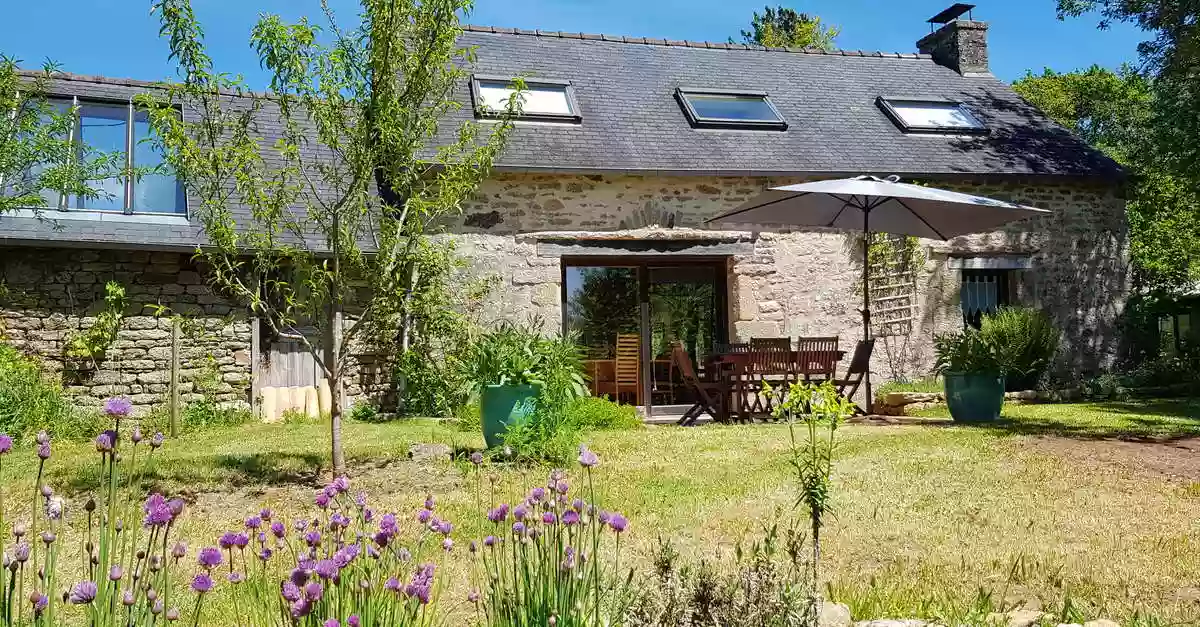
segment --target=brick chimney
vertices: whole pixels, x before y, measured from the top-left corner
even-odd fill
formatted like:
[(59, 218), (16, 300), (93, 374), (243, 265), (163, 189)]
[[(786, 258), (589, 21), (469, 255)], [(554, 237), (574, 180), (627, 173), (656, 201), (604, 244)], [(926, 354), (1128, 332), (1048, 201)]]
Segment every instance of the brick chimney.
[[(931, 28), (941, 23), (940, 28), (919, 40), (917, 44), (919, 52), (931, 55), (935, 62), (956, 71), (965, 76), (989, 74), (987, 36), (988, 23), (971, 19), (970, 14), (973, 5), (958, 3), (943, 11), (929, 20)], [(965, 19), (961, 17), (964, 13), (969, 16)]]

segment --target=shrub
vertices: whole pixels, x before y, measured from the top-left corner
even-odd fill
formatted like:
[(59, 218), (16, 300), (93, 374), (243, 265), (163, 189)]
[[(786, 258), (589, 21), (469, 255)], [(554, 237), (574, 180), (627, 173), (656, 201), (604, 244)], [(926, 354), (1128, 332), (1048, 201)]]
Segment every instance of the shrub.
[(979, 334), (981, 339), (992, 347), (1001, 371), (1022, 388), (1033, 388), (1049, 367), (1059, 348), (1061, 335), (1048, 314), (1032, 308), (1004, 307), (983, 317)]
[(361, 401), (354, 404), (351, 410), (350, 415), (351, 419), (358, 422), (378, 422), (380, 419), (380, 415), (376, 407), (369, 402)]
[(629, 521), (621, 514), (604, 512), (596, 502), (591, 473), (599, 461), (595, 454), (581, 447), (579, 461), (584, 469), (584, 481), (572, 490), (565, 472), (554, 471), (545, 487), (534, 487), (513, 508), (507, 503), (495, 503), (487, 513), (489, 534), (478, 544), (472, 543), (474, 590), (469, 594), (483, 623), (491, 627), (532, 627), (537, 626), (578, 627), (614, 624), (621, 613), (620, 606), (627, 594), (630, 577), (622, 577), (619, 564), (621, 536)]
[(25, 356), (9, 345), (0, 343), (0, 431), (22, 438), (39, 430), (44, 430), (56, 437), (76, 439), (79, 435), (80, 422), (91, 422), (83, 412), (77, 412), (59, 384), (51, 381), (45, 376), (36, 360)]
[(630, 405), (622, 405), (604, 398), (587, 396), (574, 399), (565, 408), (566, 419), (582, 429), (589, 429), (608, 430), (641, 428), (644, 424), (635, 407)]
[(804, 533), (790, 527), (780, 534), (777, 524), (765, 528), (764, 538), (754, 541), (746, 550), (739, 544), (732, 563), (700, 561), (697, 565), (684, 563), (669, 541), (660, 540), (653, 556), (654, 572), (645, 578), (652, 583), (642, 587), (630, 605), (624, 623), (629, 627), (692, 627), (696, 625), (720, 625), (728, 627), (790, 627), (803, 625), (807, 606), (807, 575), (803, 561)]

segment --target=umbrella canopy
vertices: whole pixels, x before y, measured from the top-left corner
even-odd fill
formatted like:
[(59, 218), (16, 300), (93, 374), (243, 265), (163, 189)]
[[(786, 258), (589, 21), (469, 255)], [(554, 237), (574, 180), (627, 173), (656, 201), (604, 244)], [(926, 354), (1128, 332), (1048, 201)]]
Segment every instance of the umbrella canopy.
[(884, 179), (868, 176), (860, 176), (855, 178), (828, 180), (771, 188), (734, 209), (708, 220), (716, 224), (752, 224), (768, 226), (813, 226), (905, 235), (944, 240), (966, 234), (987, 231), (1012, 221), (1050, 214), (1044, 210), (983, 197), (898, 182), (894, 178)]
[[(870, 176), (820, 181), (771, 188), (736, 208), (708, 220), (710, 224), (751, 224), (767, 226), (812, 226), (893, 234), (944, 240), (971, 233), (987, 231), (1016, 220), (1048, 215), (1049, 211), (988, 198), (898, 182), (898, 177), (881, 178)], [(865, 340), (871, 340), (869, 247), (863, 247), (863, 331)], [(868, 413), (873, 404), (870, 371), (868, 367), (865, 376)]]

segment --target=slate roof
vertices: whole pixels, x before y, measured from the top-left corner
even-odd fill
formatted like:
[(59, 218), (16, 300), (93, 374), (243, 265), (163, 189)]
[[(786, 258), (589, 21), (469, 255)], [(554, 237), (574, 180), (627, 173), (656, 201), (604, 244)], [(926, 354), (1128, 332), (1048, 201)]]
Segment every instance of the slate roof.
[[(994, 77), (966, 77), (936, 64), (928, 55), (848, 51), (831, 52), (553, 32), (467, 27), (462, 43), (476, 47), (475, 74), (570, 80), (583, 117), (581, 124), (521, 123), (500, 160), (498, 169), (561, 172), (621, 172), (645, 174), (801, 175), (892, 174), (944, 177), (1047, 176), (1115, 180), (1122, 175), (1117, 165), (1048, 119)], [(0, 242), (33, 244), (70, 242), (121, 247), (192, 250), (204, 237), (197, 221), (145, 216), (105, 216), (101, 219), (60, 219), (54, 224), (12, 215), (0, 217)], [(736, 89), (767, 92), (789, 124), (787, 131), (692, 129), (673, 94), (678, 87)], [(984, 137), (903, 134), (874, 103), (878, 96), (963, 100), (992, 130)], [(62, 74), (51, 86), (54, 94), (122, 101), (153, 87), (153, 82)], [(469, 85), (463, 84), (456, 95), (460, 102), (471, 103)], [(273, 120), (260, 120), (260, 130), (269, 133), (280, 125)], [(459, 121), (471, 118), (470, 106), (454, 114)]]
[[(828, 53), (819, 51), (507, 29), (469, 26), (462, 41), (477, 47), (476, 74), (571, 80), (583, 117), (582, 124), (522, 124), (502, 158), (502, 166), (517, 169), (640, 171), (667, 173), (772, 174), (829, 173), (1115, 176), (1120, 173), (1115, 164), (1052, 122), (995, 77), (965, 77), (934, 62), (928, 55), (851, 51)], [(737, 89), (767, 92), (790, 126), (786, 131), (692, 129), (673, 94), (678, 87)], [(905, 135), (876, 106), (877, 96), (964, 101), (988, 124), (992, 133), (984, 137)], [(459, 97), (471, 102), (465, 87)]]

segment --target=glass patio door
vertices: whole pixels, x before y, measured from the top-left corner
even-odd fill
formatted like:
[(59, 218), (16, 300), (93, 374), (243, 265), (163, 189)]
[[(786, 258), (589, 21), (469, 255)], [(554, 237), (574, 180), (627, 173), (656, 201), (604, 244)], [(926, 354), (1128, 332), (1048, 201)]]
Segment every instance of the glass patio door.
[(647, 408), (692, 402), (672, 361), (671, 342), (681, 340), (698, 368), (715, 343), (725, 339), (725, 293), (724, 260), (673, 260), (633, 258), (610, 261), (606, 259), (567, 259), (563, 265), (563, 328), (574, 333), (585, 351), (585, 365), (592, 393)]

